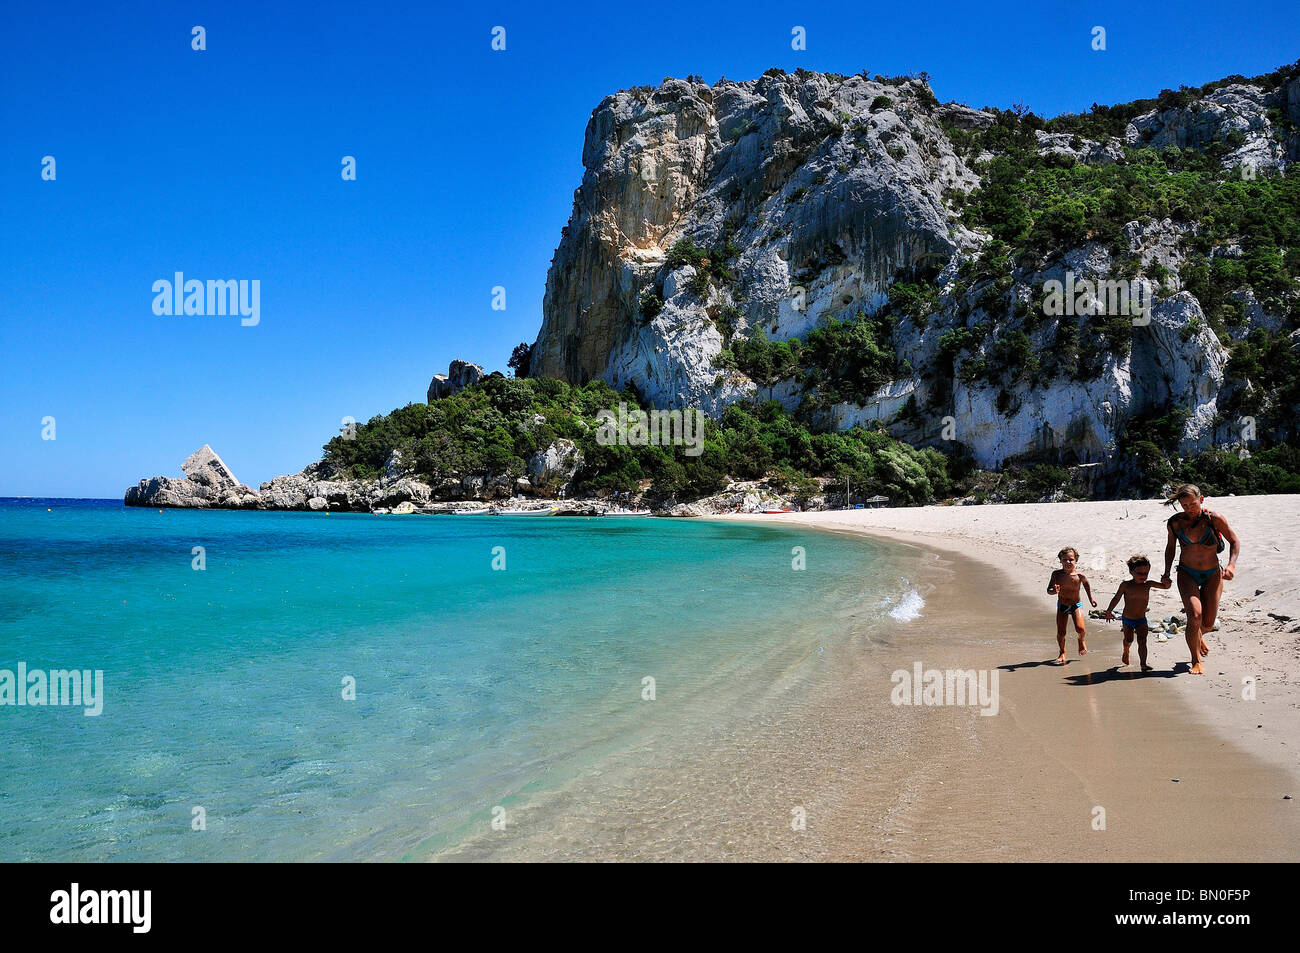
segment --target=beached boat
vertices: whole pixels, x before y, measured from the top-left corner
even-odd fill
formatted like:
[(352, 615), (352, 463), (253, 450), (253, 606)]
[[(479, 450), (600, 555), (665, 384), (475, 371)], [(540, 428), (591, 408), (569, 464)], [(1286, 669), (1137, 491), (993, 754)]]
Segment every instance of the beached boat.
[(761, 512), (765, 514), (780, 514), (792, 512), (792, 510), (788, 508), (780, 508), (772, 507), (763, 509)]
[(455, 510), (449, 511), (449, 515), (469, 516), (480, 515), (486, 515), (492, 513), (492, 508), (487, 507), (470, 510)]
[(507, 508), (493, 507), (490, 514), (497, 516), (547, 516), (552, 515), (555, 511), (555, 507), (547, 507), (536, 509)]
[(603, 516), (618, 517), (647, 517), (652, 515), (652, 511), (648, 509), (629, 510), (627, 509), (612, 509), (601, 512)]

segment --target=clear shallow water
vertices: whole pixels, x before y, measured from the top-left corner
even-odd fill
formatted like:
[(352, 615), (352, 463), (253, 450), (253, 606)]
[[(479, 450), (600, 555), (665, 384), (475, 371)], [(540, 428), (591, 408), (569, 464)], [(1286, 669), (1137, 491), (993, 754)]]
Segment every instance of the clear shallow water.
[[(491, 809), (556, 789), (618, 751), (690, 736), (691, 728), (757, 709), (771, 693), (807, 690), (824, 658), (850, 646), (856, 632), (916, 598), (882, 549), (860, 539), (740, 524), (651, 519), (412, 517), (129, 509), (114, 501), (0, 501), (0, 669), (103, 669), (106, 696), (102, 715), (86, 718), (79, 708), (0, 706), (0, 860), (208, 860), (397, 859), (445, 849), (490, 820)], [(792, 546), (805, 547), (807, 570), (791, 571)], [(206, 810), (206, 831), (191, 830), (194, 807)], [(356, 679), (356, 701), (342, 699), (343, 677)], [(194, 546), (205, 547), (206, 570), (192, 569)], [(644, 677), (655, 678), (655, 702), (642, 700)], [(505, 571), (493, 571), (494, 547), (504, 547)]]

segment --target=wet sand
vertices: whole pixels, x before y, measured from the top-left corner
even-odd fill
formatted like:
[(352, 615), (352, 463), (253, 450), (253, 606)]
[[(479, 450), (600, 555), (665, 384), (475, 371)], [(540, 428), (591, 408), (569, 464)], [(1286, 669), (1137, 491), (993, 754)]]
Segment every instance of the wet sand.
[[(1072, 641), (1065, 668), (1045, 664), (1055, 656), (1052, 608), (1023, 589), (1003, 568), (927, 545), (900, 547), (902, 567), (927, 603), (918, 618), (881, 628), (866, 626), (835, 653), (805, 655), (788, 662), (792, 680), (815, 670), (813, 690), (784, 693), (761, 708), (664, 743), (636, 746), (604, 760), (599, 769), (543, 799), (511, 805), (509, 830), (475, 837), (433, 858), (458, 860), (1013, 861), (1066, 860), (1293, 860), (1300, 856), (1300, 815), (1283, 794), (1296, 793), (1287, 770), (1221, 737), (1177, 690), (1175, 642), (1152, 646), (1153, 674), (1118, 671), (1118, 631), (1093, 634), (1093, 653), (1080, 661)], [(979, 705), (893, 705), (893, 672), (912, 671), (918, 661), (924, 669), (980, 670), (998, 675), (997, 715), (981, 715)], [(800, 514), (777, 518), (791, 524), (812, 562), (824, 528)]]
[[(909, 860), (1294, 860), (1300, 857), (1300, 815), (1296, 814), (1297, 774), (1296, 666), (1290, 661), (1295, 635), (1267, 636), (1266, 624), (1246, 622), (1275, 609), (1251, 606), (1229, 589), (1222, 630), (1209, 636), (1212, 654), (1205, 678), (1187, 675), (1187, 650), (1181, 637), (1150, 645), (1152, 673), (1120, 666), (1120, 627), (1089, 619), (1089, 655), (1079, 658), (1072, 630), (1067, 639), (1068, 665), (1049, 665), (1056, 653), (1052, 599), (1042, 592), (1053, 563), (1033, 548), (1056, 550), (1067, 542), (1085, 551), (1083, 539), (1104, 538), (1119, 563), (1136, 547), (1120, 544), (1132, 531), (1105, 526), (1146, 505), (1104, 503), (1001, 507), (926, 508), (738, 517), (817, 530), (857, 532), (914, 545), (936, 557), (939, 588), (928, 595), (926, 612), (914, 622), (914, 657), (935, 668), (1000, 668), (1000, 714), (953, 721), (954, 708), (902, 709), (927, 724), (919, 747), (931, 759), (925, 783), (902, 788), (894, 812), (906, 821), (894, 835)], [(1238, 587), (1271, 587), (1285, 598), (1288, 576), (1263, 550), (1263, 526), (1285, 521), (1300, 497), (1232, 499), (1221, 507), (1249, 548), (1239, 563)], [(1105, 566), (1089, 570), (1086, 552), (1082, 561), (1101, 609), (1106, 606), (1120, 577)], [(1152, 617), (1182, 611), (1173, 591), (1153, 597)], [(834, 854), (845, 859), (870, 859), (874, 845), (845, 843)], [(1241, 676), (1257, 677), (1255, 700), (1242, 699)], [(1144, 549), (1159, 569), (1164, 539)], [(1051, 527), (1060, 519), (1077, 530), (1063, 534)], [(1091, 537), (1076, 529), (1101, 524)], [(1040, 507), (1076, 508), (1063, 514)], [(1149, 517), (1168, 514), (1156, 504)]]

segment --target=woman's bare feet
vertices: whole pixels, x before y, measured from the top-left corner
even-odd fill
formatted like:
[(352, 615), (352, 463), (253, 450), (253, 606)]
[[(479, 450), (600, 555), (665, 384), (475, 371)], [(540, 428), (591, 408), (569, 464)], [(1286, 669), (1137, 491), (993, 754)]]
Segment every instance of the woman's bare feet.
[(1088, 654), (1088, 650), (1086, 646), (1085, 642), (1083, 638), (1079, 638), (1078, 643), (1078, 648), (1080, 657), (1081, 656)]
[(1194, 675), (1202, 675), (1204, 674), (1201, 663), (1198, 661), (1191, 665), (1189, 672)]
[(1208, 657), (1209, 653), (1209, 649), (1207, 644), (1202, 637), (1200, 645), (1200, 654), (1203, 658)]
[(1066, 656), (1063, 651), (1057, 658), (1053, 664), (1062, 665), (1066, 664)]

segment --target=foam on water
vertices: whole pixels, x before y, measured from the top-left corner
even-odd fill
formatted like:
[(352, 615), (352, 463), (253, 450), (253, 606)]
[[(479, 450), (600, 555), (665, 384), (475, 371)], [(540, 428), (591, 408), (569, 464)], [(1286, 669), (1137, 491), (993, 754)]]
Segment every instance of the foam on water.
[[(923, 597), (916, 589), (909, 586), (901, 596), (888, 596), (881, 600), (879, 607), (885, 611), (889, 617), (899, 622), (912, 621), (920, 616), (925, 606), (925, 601)], [(908, 580), (902, 580), (906, 584)]]

